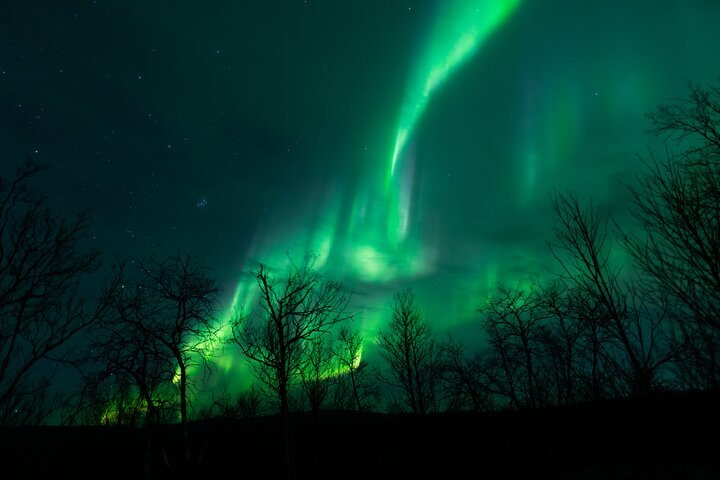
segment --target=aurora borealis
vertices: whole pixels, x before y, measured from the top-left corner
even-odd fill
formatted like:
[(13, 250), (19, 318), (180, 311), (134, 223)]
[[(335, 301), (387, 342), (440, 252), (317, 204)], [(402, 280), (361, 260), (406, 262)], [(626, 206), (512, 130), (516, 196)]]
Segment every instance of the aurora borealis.
[(406, 99), (403, 104), (393, 152), (389, 176), (394, 176), (397, 163), (418, 122), (426, 108), (431, 96), (450, 76), (452, 72), (472, 57), (474, 53), (493, 32), (512, 12), (519, 4), (521, 0), (487, 1), (454, 1), (438, 4), (437, 11), (433, 16), (429, 37), (425, 46), (422, 50), (406, 94)]
[[(252, 305), (254, 286), (246, 272), (261, 262), (280, 269), (291, 255), (317, 252), (320, 268), (352, 290), (356, 321), (372, 353), (373, 334), (387, 319), (392, 294), (410, 285), (437, 332), (459, 331), (469, 339), (479, 336), (477, 306), (499, 282), (526, 282), (554, 267), (546, 245), (552, 219), (548, 195), (554, 189), (573, 189), (622, 221), (627, 221), (625, 183), (633, 180), (648, 145), (658, 146), (643, 115), (665, 100), (684, 96), (688, 81), (705, 82), (718, 75), (720, 4), (711, 0), (610, 1), (534, 0), (373, 1), (293, 0), (254, 2), (189, 2), (183, 6), (138, 1), (32, 2), (16, 0), (0, 4), (0, 144), (4, 177), (29, 153), (53, 169), (41, 186), (53, 206), (70, 216), (87, 207), (93, 212), (93, 236), (87, 240), (111, 258), (182, 250), (205, 258), (224, 287), (224, 317), (237, 305)], [(218, 361), (228, 378), (243, 386), (248, 380), (235, 370), (241, 360), (231, 352)]]
[[(401, 105), (397, 133), (384, 183), (379, 181), (374, 169), (360, 173), (368, 178), (367, 187), (356, 194), (349, 211), (339, 211), (337, 207), (342, 203), (336, 192), (328, 192), (314, 210), (313, 221), (299, 227), (278, 245), (298, 244), (292, 251), (274, 250), (270, 241), (259, 242), (260, 248), (250, 258), (270, 258), (270, 265), (283, 267), (292, 258), (288, 253), (312, 252), (318, 256), (318, 269), (326, 267), (331, 273), (341, 266), (338, 276), (353, 284), (370, 284), (375, 288), (399, 280), (406, 281), (434, 275), (435, 253), (420, 237), (423, 233), (414, 226), (419, 215), (413, 193), (417, 188), (413, 153), (405, 151), (415, 128), (433, 95), (450, 77), (482, 44), (519, 4), (519, 0), (490, 1), (476, 0), (459, 0), (439, 3), (432, 17), (429, 38), (419, 46), (417, 66), (411, 70), (404, 100)], [(256, 302), (254, 280), (244, 279), (238, 283), (230, 310), (252, 307)], [(358, 314), (361, 331), (367, 341), (372, 342), (385, 314), (368, 311)], [(234, 362), (225, 364), (229, 369)]]

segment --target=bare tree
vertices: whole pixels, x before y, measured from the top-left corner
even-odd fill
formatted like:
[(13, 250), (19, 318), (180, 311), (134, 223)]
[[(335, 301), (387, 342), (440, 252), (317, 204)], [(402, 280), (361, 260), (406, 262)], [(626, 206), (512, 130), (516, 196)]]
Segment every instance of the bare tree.
[(163, 406), (175, 404), (176, 390), (173, 386), (174, 362), (153, 336), (148, 335), (146, 331), (129, 325), (126, 319), (133, 318), (133, 323), (146, 323), (145, 315), (149, 314), (145, 291), (138, 286), (124, 285), (113, 297), (114, 315), (107, 315), (93, 334), (90, 347), (92, 353), (91, 364), (94, 370), (86, 374), (84, 390), (89, 401), (85, 408), (97, 415), (92, 421), (112, 425), (142, 426), (145, 430), (145, 444), (144, 467), (146, 480), (154, 477), (154, 452), (157, 446), (163, 453), (164, 466), (168, 468), (167, 452), (159, 440), (157, 428), (163, 421)]
[[(642, 228), (640, 234), (627, 234), (625, 240), (629, 251), (645, 274), (644, 281), (672, 307), (672, 313), (683, 335), (681, 342), (686, 348), (686, 357), (698, 371), (685, 373), (697, 380), (695, 387), (717, 387), (720, 383), (720, 286), (720, 84), (704, 86), (690, 84), (688, 97), (659, 107), (647, 116), (653, 121), (653, 132), (667, 139), (664, 159), (659, 161), (651, 151), (646, 172), (640, 176), (638, 184), (629, 187), (633, 200), (633, 215)], [(669, 142), (674, 142), (675, 150), (670, 148)]]
[(301, 388), (309, 404), (312, 413), (316, 416), (324, 405), (329, 395), (331, 387), (336, 383), (336, 376), (338, 368), (333, 351), (333, 346), (331, 343), (334, 339), (329, 335), (325, 335), (314, 339), (309, 342), (306, 354), (306, 359), (300, 371)]
[(466, 353), (466, 345), (449, 334), (448, 339), (440, 345), (440, 351), (442, 383), (442, 387), (448, 410), (490, 411), (494, 409), (491, 397), (493, 393), (489, 387), (490, 382), (485, 375), (486, 371), (482, 361), (482, 357), (478, 354), (469, 358)]
[(140, 265), (144, 277), (143, 288), (147, 291), (153, 305), (149, 322), (139, 322), (134, 325), (164, 347), (174, 362), (177, 368), (181, 420), (187, 437), (189, 369), (201, 362), (205, 366), (208, 357), (219, 345), (216, 335), (220, 327), (215, 321), (220, 287), (210, 275), (208, 268), (190, 256), (177, 254), (161, 261), (151, 260)]
[(16, 176), (12, 179), (0, 178), (0, 425), (39, 423), (46, 419), (57, 405), (52, 404), (52, 389), (53, 365), (67, 364), (77, 358), (68, 347), (78, 338), (79, 332), (96, 322), (106, 307), (106, 299), (100, 298), (93, 308), (88, 309), (81, 299), (81, 281), (99, 268), (99, 251), (83, 250), (79, 246), (88, 234), (89, 223), (86, 215), (80, 215), (70, 223), (48, 209), (42, 196), (30, 188), (30, 182), (42, 169), (30, 160), (18, 168)]
[(598, 401), (608, 396), (608, 392), (615, 389), (613, 376), (607, 365), (609, 356), (606, 347), (609, 341), (604, 324), (603, 310), (590, 293), (574, 284), (560, 280), (544, 290), (540, 300), (540, 307), (546, 309), (548, 317), (547, 330), (543, 332), (543, 341), (552, 364), (557, 366), (559, 381), (558, 401), (590, 400)]
[[(93, 402), (102, 406), (100, 421), (106, 423), (136, 426), (140, 420), (147, 429), (151, 428), (161, 423), (160, 405), (167, 402), (168, 397), (173, 398), (167, 391), (174, 373), (174, 365), (153, 338), (145, 334), (140, 330), (129, 329), (123, 320), (104, 323), (102, 330), (97, 330), (90, 346), (97, 369), (87, 375), (85, 388)], [(127, 298), (116, 305), (120, 308), (132, 308)], [(137, 316), (143, 315), (139, 308), (132, 313)], [(129, 315), (126, 310), (121, 315)], [(142, 301), (136, 297), (135, 301)], [(136, 308), (141, 306), (135, 303)]]
[(437, 410), (435, 394), (439, 377), (439, 351), (435, 343), (435, 336), (429, 324), (423, 317), (421, 310), (415, 302), (415, 296), (411, 288), (395, 294), (392, 309), (392, 318), (386, 330), (380, 330), (377, 339), (381, 355), (389, 367), (389, 377), (385, 378), (389, 385), (400, 391), (404, 404), (413, 413), (423, 414)]
[(491, 345), (502, 369), (511, 406), (520, 407), (535, 407), (543, 404), (544, 392), (541, 388), (537, 362), (538, 352), (538, 337), (544, 312), (537, 305), (536, 291), (534, 285), (528, 289), (517, 287), (510, 288), (501, 286), (498, 293), (487, 300), (481, 311), (484, 316), (482, 324), (488, 336)]
[(580, 366), (580, 353), (582, 346), (582, 340), (587, 329), (593, 325), (588, 322), (583, 322), (574, 306), (572, 289), (567, 289), (563, 283), (556, 281), (539, 291), (536, 306), (544, 311), (543, 315), (547, 320), (539, 336), (544, 349), (542, 353), (553, 381), (556, 401), (560, 404), (572, 404), (578, 400), (577, 386)]
[(605, 337), (604, 350), (605, 358), (624, 379), (631, 394), (640, 395), (650, 393), (657, 385), (659, 368), (672, 358), (672, 353), (666, 350), (667, 345), (658, 339), (665, 336), (663, 315), (643, 315), (651, 311), (646, 308), (648, 299), (641, 299), (632, 284), (630, 275), (626, 280), (621, 279), (621, 268), (613, 266), (610, 260), (611, 240), (608, 228), (609, 218), (601, 215), (596, 207), (592, 205), (586, 210), (582, 210), (574, 193), (563, 194), (555, 193), (551, 198), (557, 221), (554, 227), (555, 239), (547, 243), (562, 269), (561, 277), (589, 301), (594, 316), (598, 318)]
[(200, 417), (207, 419), (220, 417), (225, 418), (232, 418), (245, 419), (257, 417), (263, 410), (263, 401), (265, 394), (259, 389), (257, 385), (253, 385), (248, 389), (243, 390), (235, 394), (228, 392), (226, 386), (212, 392), (212, 402), (201, 412)]
[(133, 381), (146, 409), (145, 424), (150, 428), (159, 422), (159, 402), (166, 403), (170, 397), (177, 397), (183, 436), (185, 462), (197, 461), (190, 449), (188, 426), (188, 401), (191, 391), (190, 370), (194, 367), (207, 365), (207, 358), (218, 345), (216, 334), (219, 327), (214, 321), (219, 287), (209, 275), (207, 269), (192, 257), (177, 254), (161, 261), (155, 260), (138, 263), (136, 271), (127, 273), (124, 267), (119, 275), (121, 287), (112, 297), (113, 311), (103, 321), (95, 335), (93, 346), (102, 369), (94, 374), (95, 381), (103, 380), (110, 376), (129, 376)]
[(362, 358), (363, 350), (363, 340), (358, 332), (344, 326), (339, 329), (335, 350), (335, 354), (340, 371), (336, 391), (336, 397), (335, 404), (343, 407), (348, 403), (344, 400), (349, 396), (351, 408), (359, 411), (368, 411), (376, 404), (379, 394), (377, 386), (378, 373), (367, 361)]
[(352, 317), (346, 311), (349, 298), (341, 283), (325, 279), (315, 268), (315, 257), (309, 255), (301, 266), (292, 263), (285, 275), (271, 273), (266, 266), (261, 264), (252, 274), (258, 286), (260, 297), (258, 305), (246, 311), (238, 312), (232, 323), (233, 336), (230, 341), (238, 345), (245, 356), (249, 359), (252, 370), (257, 380), (266, 385), (279, 402), (283, 426), (283, 442), (285, 449), (285, 458), (289, 477), (294, 475), (289, 437), (289, 404), (290, 388), (302, 383), (302, 372), (307, 371), (314, 342), (320, 341), (331, 332), (335, 326)]

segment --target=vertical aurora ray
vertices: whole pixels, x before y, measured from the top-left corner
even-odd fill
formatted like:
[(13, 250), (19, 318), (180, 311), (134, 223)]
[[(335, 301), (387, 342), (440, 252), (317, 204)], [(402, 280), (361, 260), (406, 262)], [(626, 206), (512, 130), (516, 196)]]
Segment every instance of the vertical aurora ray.
[(417, 123), (425, 110), (432, 95), (451, 75), (456, 69), (473, 56), (495, 30), (508, 18), (521, 2), (521, 0), (457, 0), (440, 2), (439, 11), (436, 16), (427, 48), (416, 65), (406, 92), (405, 100), (402, 106), (386, 184), (387, 186), (395, 173), (400, 159)]
[(370, 205), (375, 209), (370, 215), (363, 209), (364, 221), (354, 222), (362, 233), (349, 232), (348, 238), (364, 238), (368, 240), (351, 247), (350, 262), (355, 264), (360, 276), (366, 280), (385, 281), (431, 273), (433, 252), (418, 236), (419, 231), (412, 223), (414, 208), (414, 197), (417, 189), (415, 183), (415, 153), (408, 150), (408, 143), (415, 127), (426, 109), (431, 97), (457, 69), (473, 55), (520, 4), (522, 0), (451, 0), (440, 2), (430, 30), (430, 35), (412, 72), (400, 111), (400, 116), (389, 168), (385, 175), (384, 191), (373, 191), (372, 202), (363, 201), (363, 205)]
[[(311, 251), (319, 255), (316, 267), (321, 268), (334, 278), (356, 286), (368, 286), (368, 292), (358, 314), (360, 329), (367, 345), (375, 344), (377, 328), (385, 318), (386, 312), (378, 306), (384, 303), (392, 293), (383, 289), (400, 281), (430, 276), (435, 271), (438, 253), (436, 246), (426, 241), (421, 227), (414, 222), (418, 206), (416, 197), (420, 195), (417, 179), (415, 152), (409, 146), (409, 141), (432, 96), (460, 65), (467, 61), (516, 8), (522, 0), (444, 0), (438, 2), (438, 8), (429, 37), (412, 72), (401, 109), (389, 170), (365, 171), (347, 197), (342, 189), (334, 188), (327, 192), (305, 218), (296, 218), (292, 225), (258, 231), (244, 263), (248, 266), (251, 261), (260, 261), (279, 271), (288, 266), (288, 251), (296, 255)], [(252, 308), (257, 301), (254, 282), (250, 276), (245, 276), (237, 282), (232, 309)], [(242, 362), (225, 361), (220, 367), (226, 372), (240, 368)], [(226, 330), (222, 335), (227, 339), (232, 333)]]

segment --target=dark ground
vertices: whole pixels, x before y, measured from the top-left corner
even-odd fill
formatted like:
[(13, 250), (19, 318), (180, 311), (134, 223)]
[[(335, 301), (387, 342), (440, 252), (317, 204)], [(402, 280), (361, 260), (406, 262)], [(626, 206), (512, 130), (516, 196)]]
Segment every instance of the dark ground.
[[(297, 479), (439, 478), (622, 479), (720, 479), (720, 394), (699, 394), (677, 394), (632, 401), (627, 400), (529, 411), (486, 414), (462, 413), (423, 416), (326, 412), (317, 417), (305, 413), (292, 418), (293, 461)], [(145, 431), (118, 427), (36, 427), (0, 429), (0, 478), (5, 480), (31, 478), (144, 478)], [(191, 424), (194, 457), (203, 452), (199, 465), (192, 467), (183, 464), (178, 425), (167, 426), (155, 435), (165, 447), (171, 468), (164, 467), (159, 448), (152, 454), (154, 478), (215, 478), (220, 475), (238, 478), (286, 478), (281, 424), (276, 416), (246, 420), (219, 419)]]

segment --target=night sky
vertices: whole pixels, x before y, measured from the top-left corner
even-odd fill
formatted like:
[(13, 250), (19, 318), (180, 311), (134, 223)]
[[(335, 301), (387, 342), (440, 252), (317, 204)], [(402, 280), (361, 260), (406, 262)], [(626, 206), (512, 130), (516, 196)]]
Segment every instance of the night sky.
[(546, 244), (552, 224), (549, 192), (572, 189), (623, 223), (627, 220), (627, 194), (621, 182), (632, 182), (649, 147), (659, 146), (644, 115), (662, 103), (687, 96), (687, 82), (706, 83), (720, 74), (720, 2), (713, 0), (367, 0), (157, 1), (135, 0), (62, 1), (2, 0), (0, 4), (0, 175), (7, 177), (28, 154), (51, 168), (36, 183), (56, 211), (69, 217), (89, 208), (94, 223), (89, 243), (101, 249), (106, 259), (187, 253), (204, 258), (223, 287), (221, 321), (233, 305), (254, 303), (248, 271), (261, 262), (280, 269), (288, 259), (314, 250), (324, 271), (351, 289), (357, 325), (371, 343), (374, 330), (388, 320), (392, 294), (411, 286), (434, 329), (479, 333), (477, 307), (498, 282), (527, 282), (553, 266)]

